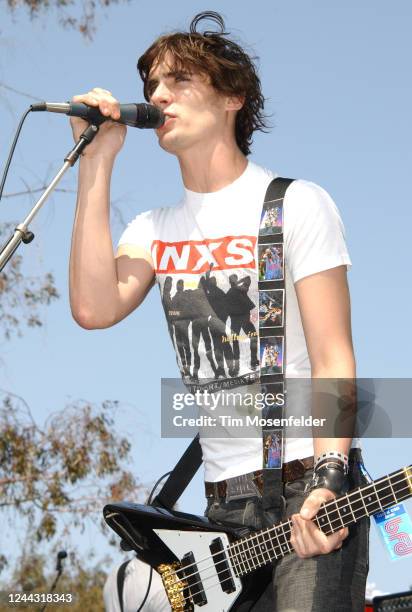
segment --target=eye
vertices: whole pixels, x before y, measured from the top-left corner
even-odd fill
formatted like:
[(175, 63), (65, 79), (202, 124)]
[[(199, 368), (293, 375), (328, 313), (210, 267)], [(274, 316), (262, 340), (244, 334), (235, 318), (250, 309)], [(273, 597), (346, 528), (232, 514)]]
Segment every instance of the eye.
[(175, 81), (178, 82), (189, 81), (190, 79), (190, 75), (187, 73), (180, 73), (175, 75)]
[(148, 97), (151, 97), (155, 90), (158, 84), (152, 81), (147, 84), (146, 91)]

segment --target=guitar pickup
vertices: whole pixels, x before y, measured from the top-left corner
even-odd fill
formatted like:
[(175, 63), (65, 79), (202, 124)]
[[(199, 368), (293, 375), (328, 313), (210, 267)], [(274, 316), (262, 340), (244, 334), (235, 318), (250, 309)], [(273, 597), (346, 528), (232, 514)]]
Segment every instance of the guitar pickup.
[(188, 585), (189, 593), (194, 604), (201, 606), (207, 604), (207, 599), (200, 577), (193, 553), (190, 552), (185, 554), (181, 561), (181, 570)]
[(213, 557), (216, 570), (223, 592), (227, 593), (231, 593), (236, 590), (232, 575), (221, 538), (216, 538), (211, 543), (209, 548)]

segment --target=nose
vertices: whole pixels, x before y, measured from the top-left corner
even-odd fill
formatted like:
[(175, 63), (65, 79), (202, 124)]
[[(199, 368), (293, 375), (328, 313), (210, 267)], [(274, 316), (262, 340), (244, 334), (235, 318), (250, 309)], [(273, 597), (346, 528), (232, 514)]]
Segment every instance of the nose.
[(154, 90), (151, 95), (151, 103), (159, 107), (166, 107), (171, 101), (171, 96), (172, 96), (171, 92), (167, 86), (165, 82), (159, 82)]

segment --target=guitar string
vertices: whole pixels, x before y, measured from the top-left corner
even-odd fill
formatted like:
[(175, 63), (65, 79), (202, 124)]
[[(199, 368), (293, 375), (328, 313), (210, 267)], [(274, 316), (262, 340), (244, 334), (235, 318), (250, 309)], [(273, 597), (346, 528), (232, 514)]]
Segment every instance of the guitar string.
[[(193, 597), (202, 593), (203, 589), (200, 590), (194, 593), (191, 592), (191, 589), (200, 584), (202, 585), (206, 582), (212, 578), (215, 578), (215, 574), (208, 576), (197, 582), (191, 585), (188, 585), (179, 589), (181, 591), (188, 589), (191, 595), (183, 597), (185, 602), (192, 601)], [(221, 581), (220, 581), (208, 586), (208, 590), (217, 586), (221, 586)], [(229, 571), (226, 570), (215, 572), (218, 577), (223, 573)], [(409, 486), (407, 486), (398, 491), (398, 494), (406, 489), (410, 490)], [(203, 571), (217, 566), (214, 565), (203, 569)], [(356, 520), (358, 520), (369, 515), (363, 515)], [(243, 575), (249, 572), (251, 570), (247, 570)], [(254, 567), (251, 571), (253, 571), (258, 568)], [(262, 565), (265, 565), (269, 562), (266, 562)], [(217, 565), (222, 562), (218, 562)]]
[[(381, 478), (368, 485), (366, 485), (334, 500), (331, 500), (321, 506), (318, 513), (321, 513), (329, 505), (331, 506), (343, 499), (348, 499), (347, 503), (339, 507), (339, 511), (350, 506), (349, 498), (359, 494), (376, 485), (383, 484), (383, 482), (390, 478), (394, 478), (402, 474), (405, 479), (406, 477), (403, 471), (407, 468), (403, 468), (397, 472)], [(229, 546), (236, 546), (249, 542), (253, 539), (259, 537), (259, 535), (265, 535), (281, 527), (282, 523), (280, 523), (272, 527), (268, 528), (262, 532), (261, 530), (258, 534), (254, 534), (238, 540)], [(208, 561), (215, 556), (222, 553), (219, 551), (187, 566), (183, 569), (176, 570), (176, 574), (179, 571), (186, 571), (192, 567), (198, 566), (203, 562)], [(388, 481), (383, 488), (379, 489), (379, 493), (383, 492), (386, 489), (390, 488)], [(191, 577), (194, 574), (190, 574), (187, 578)]]
[[(230, 574), (230, 565), (227, 560), (227, 558), (225, 558), (215, 564), (202, 569), (203, 572), (207, 570), (212, 568), (216, 568), (219, 564), (226, 562), (229, 566), (229, 568), (222, 571), (220, 570), (215, 573), (218, 577), (225, 572), (229, 572)], [(193, 584), (186, 587), (182, 587), (178, 590), (182, 591), (186, 588), (189, 588), (189, 592), (194, 587), (200, 584), (202, 584), (208, 580), (215, 577), (215, 574), (210, 575), (212, 576), (208, 576), (197, 582)], [(285, 531), (284, 533), (285, 536), (289, 536), (291, 532), (290, 530), (291, 526), (290, 520), (289, 520), (282, 524), (283, 525), (288, 525), (288, 528), (285, 534)], [(397, 495), (401, 494), (403, 491), (408, 490), (411, 488), (407, 485), (406, 487), (403, 487), (397, 491)], [(186, 597), (185, 600), (188, 600), (195, 596), (203, 591), (199, 591), (195, 593), (191, 593), (190, 597)], [(190, 576), (185, 576), (182, 578), (180, 578), (180, 580), (185, 579), (187, 579), (197, 574), (199, 572), (195, 572), (195, 573), (188, 575)], [(207, 560), (218, 554), (224, 554), (225, 551), (219, 551), (219, 552), (204, 559)], [(259, 567), (259, 564), (258, 566), (251, 569), (250, 568), (243, 572), (243, 574), (250, 572), (248, 571), (253, 571)], [(275, 527), (268, 530), (267, 529), (266, 535), (270, 531), (272, 531), (276, 529), (276, 527), (280, 527), (281, 525), (280, 524)], [(272, 542), (272, 548), (280, 548), (281, 550), (281, 545), (279, 544), (275, 544), (274, 547)], [(265, 565), (270, 561), (274, 560), (272, 559), (265, 561), (262, 563), (260, 563), (260, 566)], [(368, 516), (368, 510), (366, 514), (366, 515), (359, 516), (357, 519), (358, 520), (365, 517), (366, 516)], [(374, 504), (377, 502), (375, 501), (371, 502), (369, 502), (364, 506)], [(338, 518), (334, 519), (332, 517), (332, 522), (340, 521), (340, 517), (338, 520)], [(384, 497), (390, 497), (388, 496), (394, 497), (393, 493), (388, 494), (390, 495), (384, 495)], [(246, 564), (242, 561), (239, 562), (237, 559), (237, 563), (243, 563), (244, 566)], [(257, 558), (260, 554), (263, 558), (263, 553), (258, 553)], [(175, 571), (176, 575), (178, 571), (183, 571), (182, 569)], [(398, 501), (395, 496), (395, 503), (398, 503)], [(278, 557), (276, 553), (275, 555), (275, 559), (279, 558)], [(233, 565), (232, 563), (232, 569), (236, 569)], [(249, 550), (245, 552), (251, 552), (251, 548)], [(257, 538), (254, 534), (253, 539)], [(220, 585), (219, 581), (216, 585)], [(360, 491), (355, 491), (353, 493), (359, 492)], [(383, 492), (383, 488), (382, 490), (379, 492)], [(239, 542), (235, 542), (236, 545)], [(332, 500), (332, 504), (333, 502), (335, 500)], [(388, 488), (390, 487), (386, 487), (384, 488)], [(335, 508), (335, 512), (337, 511)], [(325, 535), (329, 535), (331, 534), (327, 534)], [(274, 552), (272, 549), (272, 553)], [(238, 555), (238, 553), (235, 554)], [(342, 499), (344, 498), (339, 498)], [(248, 542), (250, 541), (249, 539)]]
[[(258, 561), (258, 567), (262, 565), (265, 565), (274, 559), (265, 560), (263, 556), (263, 553), (258, 553), (255, 558), (258, 558), (260, 554), (261, 555), (263, 559), (263, 563), (262, 563)], [(226, 559), (221, 560), (223, 561), (219, 561), (214, 565), (212, 565), (206, 568), (203, 568), (203, 572), (210, 568), (217, 567), (220, 563), (224, 562), (228, 563)], [(214, 575), (207, 577), (200, 581), (189, 586), (192, 588), (198, 584), (200, 584), (203, 582), (207, 581), (209, 579), (214, 577)], [(290, 529), (291, 525), (290, 521), (286, 521), (288, 522), (283, 524), (285, 525), (288, 524), (288, 529), (286, 533), (284, 532), (285, 537), (290, 535)], [(408, 487), (404, 487), (397, 492), (399, 496), (404, 490), (410, 488)], [(275, 544), (272, 548), (281, 548), (283, 547), (279, 544)], [(359, 516), (357, 519), (358, 520), (365, 517), (366, 516), (368, 516), (368, 511), (366, 515)], [(340, 519), (336, 518), (332, 518), (332, 522), (340, 521)], [(218, 571), (217, 576), (227, 570), (223, 570), (222, 572)], [(275, 559), (280, 558), (278, 557), (279, 553), (278, 553), (275, 554)], [(372, 504), (370, 503), (377, 503), (375, 502), (368, 502), (367, 506)], [(243, 573), (248, 573), (249, 570), (250, 572), (250, 566), (249, 569), (245, 572)], [(282, 549), (280, 552), (280, 556), (282, 556)], [(244, 564), (242, 565), (245, 565), (244, 561), (239, 562)], [(257, 568), (253, 567), (252, 571)], [(348, 525), (352, 523), (354, 521), (351, 521)], [(248, 552), (252, 552), (250, 548)], [(389, 495), (385, 495), (386, 498)], [(332, 528), (332, 534), (334, 528)], [(395, 497), (396, 502), (398, 502), (398, 499), (397, 501)], [(331, 535), (327, 533), (326, 535)], [(272, 549), (272, 553), (274, 552)], [(346, 524), (343, 525), (346, 526)]]
[[(331, 533), (337, 530), (337, 524), (340, 522), (343, 527), (354, 522), (359, 519), (365, 516), (362, 509), (362, 515), (356, 518), (351, 508), (351, 513), (354, 519), (348, 523), (344, 523), (342, 516), (340, 515), (340, 511), (347, 508), (350, 504), (339, 505), (338, 502), (348, 496), (344, 496), (332, 501), (321, 507), (315, 519), (320, 529), (319, 518), (325, 518), (320, 516), (320, 515), (324, 509), (328, 517), (328, 521), (332, 530)], [(366, 511), (366, 516), (375, 512), (369, 512), (366, 507), (378, 504), (378, 508), (375, 510), (382, 509), (382, 505), (377, 494), (375, 492), (376, 499), (370, 496), (365, 505), (365, 497), (361, 495), (355, 500), (351, 501), (361, 502)], [(258, 534), (254, 534), (246, 541), (258, 540), (254, 546), (255, 550), (257, 545), (259, 548), (260, 544), (259, 539), (260, 535), (267, 536), (270, 532), (274, 532), (281, 527), (282, 527), (283, 535), (286, 535), (283, 526), (287, 524), (290, 526), (290, 520), (286, 523), (280, 524), (268, 529), (264, 532), (259, 532)], [(379, 494), (390, 489), (390, 492), (381, 496), (383, 501), (384, 498), (393, 498), (397, 504), (398, 501), (389, 483), (389, 486), (383, 487), (379, 490)], [(273, 549), (279, 549), (282, 551), (283, 544), (281, 544), (279, 538), (282, 534), (275, 534), (277, 543), (271, 541)], [(406, 487), (398, 488), (397, 493), (398, 497), (406, 490), (410, 488), (407, 484)], [(331, 514), (339, 514), (337, 516), (329, 518), (328, 507), (331, 508)], [(235, 541), (232, 547), (237, 545), (239, 541)], [(354, 512), (358, 512), (362, 508), (357, 508)], [(290, 535), (290, 530), (288, 528), (287, 535)], [(398, 481), (396, 484), (401, 484), (402, 481)], [(332, 523), (337, 523), (333, 528)], [(363, 492), (369, 486), (362, 489)], [(360, 493), (359, 490), (352, 493)], [(263, 558), (263, 553), (259, 553)], [(346, 519), (349, 515), (345, 515)], [(238, 553), (234, 554), (238, 557)], [(240, 551), (241, 553), (246, 551)], [(244, 564), (242, 561), (239, 562)]]
[[(350, 493), (335, 500), (332, 500), (321, 506), (318, 515), (324, 510), (327, 512), (326, 507), (328, 505), (333, 506), (336, 501), (336, 503), (343, 499), (345, 499), (360, 493), (373, 486), (377, 484), (382, 484), (388, 477), (384, 477), (360, 489), (356, 489)], [(255, 538), (260, 537), (260, 535), (268, 535), (273, 530), (281, 528), (282, 524), (280, 523), (259, 532), (259, 534), (246, 537), (236, 541), (230, 546), (237, 547), (240, 545), (245, 544)], [(176, 570), (179, 571), (187, 571), (190, 567), (199, 566), (203, 561), (208, 561), (216, 555), (221, 554), (219, 551), (194, 563), (185, 567), (184, 570)], [(391, 479), (398, 476), (404, 471), (401, 470), (390, 475)], [(339, 511), (350, 507), (350, 503), (345, 504), (345, 505), (338, 507)], [(384, 483), (387, 485), (379, 490), (382, 492), (390, 487), (389, 483)], [(234, 551), (237, 557), (241, 551), (237, 552)], [(189, 578), (194, 574), (190, 574), (187, 578)], [(281, 548), (280, 544), (275, 545)], [(335, 508), (334, 512), (337, 512)]]
[[(236, 541), (228, 547), (231, 549), (238, 547), (243, 544), (247, 544), (253, 540), (255, 540), (262, 536), (270, 535), (270, 533), (282, 527), (282, 522), (270, 528), (263, 530), (258, 533)], [(322, 505), (315, 519), (318, 519), (318, 515), (324, 510), (327, 512), (327, 506), (332, 506), (340, 500), (345, 499), (360, 493), (373, 486), (372, 484), (364, 487), (364, 488), (356, 490), (346, 495)], [(182, 569), (178, 569), (175, 573), (180, 572), (184, 573), (190, 568), (195, 566), (199, 567), (202, 562), (208, 561), (218, 554), (223, 554), (219, 551), (200, 560), (199, 561), (189, 565)], [(386, 489), (391, 491), (391, 493), (384, 495), (384, 497), (393, 496), (396, 502), (396, 498), (393, 494), (390, 484), (389, 483), (378, 491), (381, 493)], [(350, 503), (345, 504), (337, 507), (331, 512), (336, 512), (350, 507)], [(234, 556), (238, 556), (242, 554), (246, 551), (240, 551), (231, 550), (234, 552)], [(183, 577), (187, 579), (199, 572), (195, 572)], [(279, 543), (274, 545), (282, 550), (282, 545)], [(209, 566), (206, 568), (202, 568), (203, 571), (214, 566)], [(380, 482), (376, 480), (374, 484), (378, 483)], [(360, 501), (362, 496), (356, 501)], [(400, 474), (396, 473), (396, 477)], [(335, 521), (340, 519), (332, 519)], [(274, 535), (278, 538), (278, 534)], [(240, 563), (245, 564), (241, 560)], [(379, 499), (377, 499), (377, 500), (379, 504)], [(373, 500), (372, 503), (376, 503)], [(391, 476), (392, 478), (395, 474)]]

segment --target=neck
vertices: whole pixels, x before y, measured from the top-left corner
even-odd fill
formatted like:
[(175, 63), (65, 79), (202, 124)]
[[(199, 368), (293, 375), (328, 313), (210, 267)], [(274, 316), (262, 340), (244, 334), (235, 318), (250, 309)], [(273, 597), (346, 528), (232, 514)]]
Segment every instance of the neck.
[(246, 168), (247, 164), (247, 159), (236, 145), (229, 145), (224, 142), (220, 142), (209, 146), (206, 144), (193, 150), (187, 151), (179, 157), (179, 161), (183, 182), (186, 188), (192, 191), (203, 193), (208, 193), (217, 191), (227, 186), (240, 177)]

